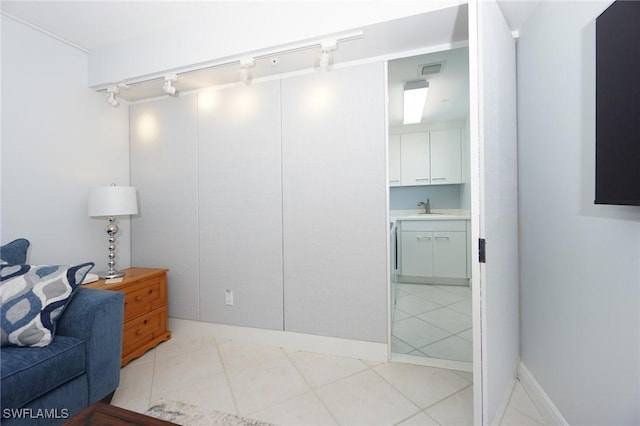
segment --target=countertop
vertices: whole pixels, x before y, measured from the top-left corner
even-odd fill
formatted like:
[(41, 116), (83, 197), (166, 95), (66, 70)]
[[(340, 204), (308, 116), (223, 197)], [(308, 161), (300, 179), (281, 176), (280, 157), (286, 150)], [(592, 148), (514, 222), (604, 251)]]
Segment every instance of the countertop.
[(470, 220), (470, 215), (469, 211), (460, 209), (431, 209), (431, 214), (426, 214), (421, 210), (390, 210), (390, 221), (405, 220)]

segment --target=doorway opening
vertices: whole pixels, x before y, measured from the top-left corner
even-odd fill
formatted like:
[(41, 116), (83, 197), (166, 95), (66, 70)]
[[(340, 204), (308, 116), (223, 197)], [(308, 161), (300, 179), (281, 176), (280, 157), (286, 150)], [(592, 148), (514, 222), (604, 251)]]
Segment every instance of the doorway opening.
[[(471, 201), (469, 149), (469, 59), (467, 47), (453, 49), (388, 61), (389, 179), (389, 215), (391, 223), (390, 259), (391, 281), (391, 359), (401, 361), (472, 372), (473, 350), (471, 276), (471, 236), (470, 221)], [(429, 88), (419, 122), (405, 124), (403, 98), (411, 86), (424, 86), (424, 81)]]

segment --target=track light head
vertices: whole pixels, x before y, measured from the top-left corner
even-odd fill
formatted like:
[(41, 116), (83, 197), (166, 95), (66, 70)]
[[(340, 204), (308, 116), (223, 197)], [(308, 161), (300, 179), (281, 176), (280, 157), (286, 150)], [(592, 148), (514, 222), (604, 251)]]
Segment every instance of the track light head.
[(109, 88), (107, 90), (107, 102), (113, 107), (117, 107), (119, 104), (118, 100), (116, 99), (116, 95), (119, 91), (119, 87), (117, 86), (113, 86), (115, 87)]
[(251, 69), (255, 65), (255, 61), (253, 57), (244, 58), (240, 59), (240, 69), (239, 73), (241, 81), (246, 85), (250, 85), (252, 78)]
[(163, 78), (165, 79), (163, 86), (163, 91), (167, 94), (174, 97), (178, 95), (178, 92), (176, 88), (176, 87), (172, 84), (176, 82), (178, 78), (176, 74), (171, 74), (173, 75), (167, 75)]
[(321, 47), (319, 54), (318, 63), (319, 66), (322, 71), (328, 71), (333, 61), (333, 57), (332, 52), (337, 49), (337, 40), (333, 39), (322, 41), (320, 45)]

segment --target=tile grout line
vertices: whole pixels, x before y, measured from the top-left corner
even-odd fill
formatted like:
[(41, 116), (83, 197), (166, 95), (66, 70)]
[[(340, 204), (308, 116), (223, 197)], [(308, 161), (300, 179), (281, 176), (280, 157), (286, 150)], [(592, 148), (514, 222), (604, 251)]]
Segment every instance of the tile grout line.
[[(303, 379), (307, 385), (311, 390), (311, 391), (317, 399), (319, 401), (335, 422), (336, 425), (340, 425), (340, 423), (333, 413), (316, 391), (317, 388), (313, 387), (309, 382), (289, 356), (289, 354), (285, 352), (285, 355), (294, 368)], [(328, 384), (334, 383), (343, 379), (339, 379)], [(362, 363), (365, 367), (370, 368), (366, 364)], [(350, 377), (358, 373), (353, 373)], [(319, 388), (327, 384), (317, 387)]]
[(236, 399), (236, 395), (235, 394), (228, 375), (227, 366), (221, 353), (218, 340), (214, 336), (213, 338), (216, 346), (216, 350), (219, 358), (222, 365), (223, 370), (232, 399), (234, 406), (236, 416), (241, 414), (240, 413)]
[[(415, 315), (402, 310), (401, 308), (393, 307), (405, 313), (410, 316), (395, 322), (392, 325), (392, 331), (394, 325), (399, 322), (405, 321), (413, 318), (435, 327), (449, 334), (447, 336), (429, 343), (421, 348), (417, 348), (413, 345), (400, 338), (392, 333), (392, 337), (400, 340), (417, 351), (422, 353), (429, 358), (433, 358), (422, 351), (422, 349), (442, 341), (451, 337), (455, 336), (463, 340), (467, 343), (473, 343), (457, 335), (468, 330), (467, 328), (457, 333), (453, 333), (431, 322), (417, 316), (440, 309), (446, 308), (456, 314), (467, 317), (469, 316), (448, 307), (472, 298), (468, 297), (463, 297), (463, 299), (444, 305), (425, 298), (421, 297), (416, 293), (410, 293), (404, 297), (414, 297), (438, 305), (438, 307)], [(460, 296), (462, 295), (453, 292), (448, 292), (450, 294)], [(443, 289), (436, 289), (445, 292), (447, 291)]]
[[(290, 397), (281, 401), (276, 402), (272, 405), (265, 407), (255, 411), (251, 415), (258, 413), (261, 411), (272, 408), (293, 400), (302, 396), (309, 392), (304, 390), (304, 392), (290, 396)], [(279, 349), (282, 353), (282, 357), (286, 359), (302, 379), (309, 388), (311, 389), (305, 378), (298, 370), (288, 356), (287, 351), (282, 347), (272, 346), (270, 347), (275, 347)], [(263, 345), (266, 346), (271, 346), (269, 345)]]
[(405, 419), (401, 420), (395, 424), (399, 423), (418, 414), (423, 411), (423, 409), (403, 392), (395, 386), (390, 382), (374, 369), (372, 369), (374, 373), (390, 386), (404, 398), (412, 404), (418, 411), (413, 413)]
[(157, 349), (157, 347), (152, 349), (153, 351), (153, 365), (152, 372), (151, 381), (148, 399), (147, 409), (151, 407), (153, 397), (153, 393), (154, 385), (156, 374)]
[[(441, 328), (434, 324), (428, 322), (417, 317), (414, 317), (419, 320), (435, 327), (447, 333), (449, 333), (449, 335), (440, 339), (434, 341), (422, 347), (425, 347), (439, 342), (453, 336), (456, 336), (456, 334), (452, 334), (446, 330)], [(414, 346), (410, 344), (396, 336), (392, 333), (392, 337), (396, 337), (398, 339), (403, 341), (403, 342), (408, 344), (413, 347)], [(416, 348), (416, 350), (421, 350), (418, 348)], [(465, 341), (467, 340), (463, 339), (461, 339)], [(403, 321), (405, 320), (400, 320)], [(462, 330), (465, 331), (467, 330)]]

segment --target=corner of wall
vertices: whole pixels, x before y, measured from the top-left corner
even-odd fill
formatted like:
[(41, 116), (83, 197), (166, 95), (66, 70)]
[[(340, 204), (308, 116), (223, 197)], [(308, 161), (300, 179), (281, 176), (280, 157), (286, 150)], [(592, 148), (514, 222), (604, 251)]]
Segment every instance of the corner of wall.
[(518, 370), (518, 378), (523, 388), (531, 399), (534, 405), (543, 417), (547, 425), (553, 425), (568, 426), (569, 424), (538, 382), (532, 374), (526, 367), (523, 362), (520, 362)]

